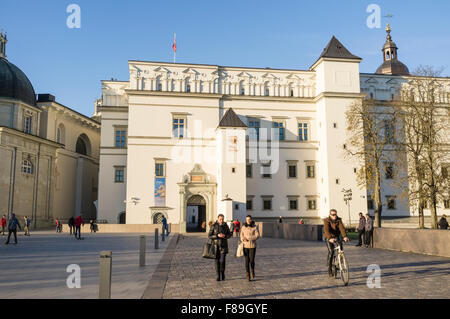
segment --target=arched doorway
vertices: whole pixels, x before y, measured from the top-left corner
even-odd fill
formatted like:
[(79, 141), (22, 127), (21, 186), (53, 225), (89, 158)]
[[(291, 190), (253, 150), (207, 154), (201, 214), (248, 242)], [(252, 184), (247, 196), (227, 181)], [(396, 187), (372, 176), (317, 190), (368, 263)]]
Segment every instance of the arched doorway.
[(91, 146), (90, 141), (86, 134), (82, 133), (78, 138), (76, 144), (76, 152), (83, 155), (91, 156)]
[(193, 195), (188, 199), (187, 203), (186, 214), (187, 214), (186, 219), (186, 232), (206, 232), (206, 227), (202, 229), (202, 223), (206, 223), (206, 202), (204, 198), (200, 195)]

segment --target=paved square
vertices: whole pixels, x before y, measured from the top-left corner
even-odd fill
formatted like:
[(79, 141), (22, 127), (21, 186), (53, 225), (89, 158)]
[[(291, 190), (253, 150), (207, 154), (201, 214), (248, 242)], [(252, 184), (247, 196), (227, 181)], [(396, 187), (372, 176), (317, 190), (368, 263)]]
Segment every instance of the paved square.
[[(201, 258), (201, 246), (206, 240), (206, 236), (188, 235), (180, 238), (171, 266), (163, 297), (170, 298), (336, 298), (450, 298), (450, 259), (446, 258), (382, 250), (355, 247), (356, 242), (352, 241), (345, 246), (345, 252), (350, 268), (350, 286), (344, 287), (340, 279), (329, 278), (326, 269), (326, 259), (327, 249), (323, 242), (300, 241), (266, 238), (259, 239), (256, 254), (256, 281), (248, 282), (245, 278), (244, 260), (233, 256), (237, 246), (237, 237), (229, 240), (230, 252), (227, 256), (226, 281), (216, 282), (215, 277), (214, 261)], [(381, 288), (368, 289), (367, 284), (367, 267), (370, 263), (381, 266)]]
[[(146, 234), (147, 242), (146, 267), (139, 267), (138, 251), (139, 247), (139, 233), (131, 234), (82, 234), (83, 240), (78, 240), (66, 233), (57, 234), (52, 232), (32, 232), (31, 237), (19, 236), (19, 245), (4, 245), (7, 236), (0, 236), (0, 298), (98, 298), (98, 287), (99, 253), (103, 250), (112, 250), (112, 298), (141, 298), (144, 291), (169, 241), (160, 242), (160, 249), (154, 250), (154, 234)], [(70, 264), (78, 264), (81, 268), (81, 288), (69, 289), (66, 284), (66, 280), (69, 275), (66, 271), (66, 267)]]

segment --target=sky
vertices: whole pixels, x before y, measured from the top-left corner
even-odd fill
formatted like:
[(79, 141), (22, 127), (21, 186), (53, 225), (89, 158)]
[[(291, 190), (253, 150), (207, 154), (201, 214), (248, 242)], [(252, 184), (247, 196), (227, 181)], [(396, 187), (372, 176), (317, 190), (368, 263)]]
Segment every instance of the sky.
[[(409, 1), (319, 0), (274, 1), (258, 0), (229, 0), (225, 1), (209, 0), (172, 1), (136, 0), (0, 0), (0, 28), (8, 33), (7, 56), (8, 60), (18, 66), (29, 78), (37, 93), (49, 93), (55, 95), (58, 102), (89, 116), (93, 115), (95, 99), (101, 97), (101, 81), (113, 78), (128, 80), (128, 60), (162, 61), (173, 62), (172, 44), (175, 31), (177, 35), (177, 62), (208, 64), (228, 66), (285, 68), (307, 70), (313, 64), (334, 34), (349, 51), (363, 59), (360, 65), (360, 72), (373, 73), (382, 62), (381, 49), (385, 41), (385, 23), (390, 23), (392, 30), (391, 34), (399, 49), (397, 57), (413, 71), (418, 65), (430, 65), (436, 68), (444, 68), (443, 76), (450, 76), (450, 0)], [(66, 21), (71, 14), (65, 11), (70, 4), (77, 4), (80, 8), (81, 28), (68, 28)], [(380, 7), (381, 28), (369, 28), (366, 21), (372, 13), (365, 11), (371, 3)]]

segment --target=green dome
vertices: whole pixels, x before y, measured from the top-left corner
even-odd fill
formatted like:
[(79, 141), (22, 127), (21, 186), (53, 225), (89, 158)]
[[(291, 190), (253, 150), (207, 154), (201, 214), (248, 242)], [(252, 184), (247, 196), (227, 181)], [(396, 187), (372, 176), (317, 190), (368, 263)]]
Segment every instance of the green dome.
[(0, 97), (5, 97), (19, 100), (29, 105), (36, 106), (36, 97), (34, 89), (31, 83), (25, 74), (17, 67), (4, 58), (0, 57)]

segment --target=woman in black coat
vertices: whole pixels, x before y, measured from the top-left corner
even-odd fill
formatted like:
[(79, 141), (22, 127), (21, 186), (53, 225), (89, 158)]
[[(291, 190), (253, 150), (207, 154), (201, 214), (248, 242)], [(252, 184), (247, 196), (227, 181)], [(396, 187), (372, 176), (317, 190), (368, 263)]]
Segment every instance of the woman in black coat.
[(224, 221), (224, 215), (219, 213), (218, 219), (212, 226), (207, 237), (213, 241), (217, 248), (216, 265), (217, 281), (225, 280), (225, 265), (226, 255), (228, 252), (228, 240), (232, 235), (230, 230), (228, 226)]

